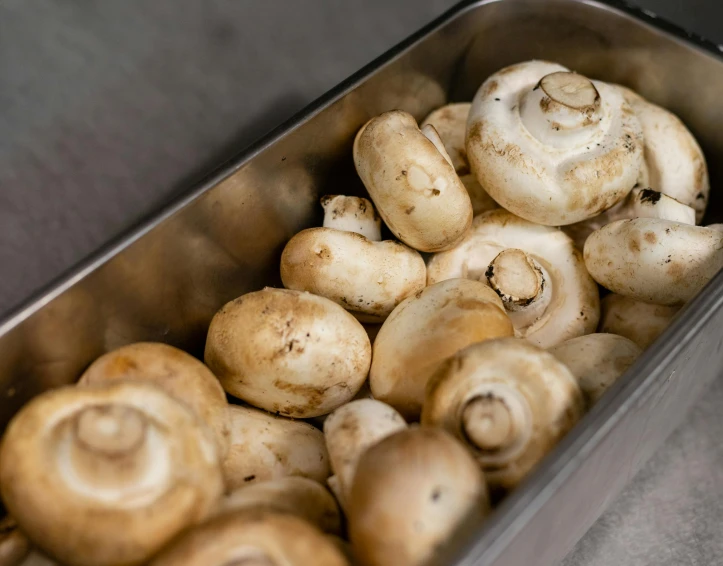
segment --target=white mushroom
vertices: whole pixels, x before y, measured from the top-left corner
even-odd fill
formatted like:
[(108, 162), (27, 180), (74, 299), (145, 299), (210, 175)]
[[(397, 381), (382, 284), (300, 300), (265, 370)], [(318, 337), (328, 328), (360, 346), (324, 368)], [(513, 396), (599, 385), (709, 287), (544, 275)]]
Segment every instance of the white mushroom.
[(217, 515), (245, 509), (264, 509), (296, 515), (328, 533), (337, 534), (341, 533), (341, 518), (339, 509), (335, 500), (331, 493), (319, 483), (310, 479), (302, 477), (289, 476), (242, 487), (226, 495), (221, 501), (217, 510)]
[(679, 118), (667, 110), (648, 101), (629, 89), (617, 85), (620, 90), (635, 113), (641, 125), (644, 138), (644, 153), (649, 185), (684, 204), (695, 209), (698, 224), (702, 219), (706, 208), (709, 192), (709, 177), (704, 155), (697, 141)]
[(0, 520), (0, 565), (5, 566), (17, 566), (22, 563), (31, 551), (31, 545), (27, 538), (19, 529), (16, 521), (11, 516), (7, 515)]
[(524, 220), (503, 209), (497, 209), (475, 217), (472, 227), (462, 242), (454, 249), (434, 255), (428, 263), (428, 284), (454, 278), (477, 279), (489, 284), (501, 298), (515, 328), (516, 335), (545, 348), (573, 337), (594, 332), (599, 319), (599, 297), (597, 287), (586, 270), (582, 259), (571, 239), (558, 229), (537, 224)]
[(363, 126), (355, 138), (353, 152), (356, 169), (384, 221), (397, 238), (412, 248), (428, 253), (453, 247), (463, 236), (472, 221), (472, 207), (467, 191), (455, 172), (450, 159), (433, 128), (429, 126), (421, 131), (412, 115), (401, 111), (390, 111), (375, 117)]
[(600, 332), (616, 334), (627, 338), (637, 344), (641, 349), (645, 349), (656, 340), (659, 335), (668, 327), (680, 307), (674, 306), (655, 305), (636, 300), (620, 295), (612, 293), (605, 296), (601, 302), (601, 311)]
[(597, 282), (613, 292), (641, 301), (664, 305), (680, 305), (696, 295), (723, 265), (723, 233), (714, 229), (688, 225), (662, 219), (637, 218), (629, 220), (620, 220), (607, 225), (589, 236), (584, 247), (585, 264), (589, 272)]
[(422, 424), (442, 427), (464, 442), (476, 457), (483, 469), (490, 488), (506, 490), (513, 488), (528, 474), (578, 420), (584, 412), (583, 397), (575, 378), (566, 367), (551, 354), (523, 340), (508, 338), (488, 341), (470, 346), (446, 360), (429, 381), (422, 414)]
[(462, 522), (481, 523), (490, 511), (487, 489), (482, 475), (474, 460), (461, 444), (443, 430), (415, 426), (387, 437), (364, 453), (359, 462), (351, 493), (348, 518), (350, 538), (357, 558), (364, 566), (420, 566), (426, 563)]
[[(328, 298), (346, 309), (363, 322), (378, 322), (383, 320), (401, 300), (423, 288), (426, 283), (426, 267), (423, 259), (418, 252), (394, 240), (380, 241), (377, 222), (377, 234), (373, 234), (374, 228), (371, 217), (375, 215), (372, 204), (366, 199), (336, 196), (326, 201), (324, 225), (328, 227), (306, 229), (292, 237), (285, 247), (281, 257), (281, 277), (285, 287), (296, 290), (306, 291)], [(377, 237), (375, 242), (365, 234)]]
[(249, 484), (291, 476), (303, 476), (324, 484), (330, 473), (330, 466), (323, 433), (318, 429), (308, 423), (276, 416), (254, 408), (234, 405), (230, 405), (227, 409), (230, 417), (231, 445), (223, 464), (224, 477), (227, 490), (232, 491)]
[(559, 360), (564, 363), (576, 378), (589, 406), (593, 406), (603, 394), (633, 363), (643, 351), (632, 341), (619, 335), (603, 333), (596, 333), (568, 340), (548, 350)]
[(452, 103), (441, 107), (430, 113), (421, 124), (421, 129), (428, 125), (432, 126), (436, 131), (441, 139), (446, 152), (449, 156), (457, 173), (461, 177), (469, 173), (469, 165), (465, 145), (465, 133), (467, 120), (472, 103)]
[(226, 304), (214, 317), (209, 328), (205, 351), (205, 362), (218, 377), (227, 392), (257, 407), (286, 416), (305, 418), (326, 414), (353, 398), (366, 380), (371, 360), (371, 345), (363, 326), (350, 314), (331, 300), (304, 292), (270, 288), (246, 294)]
[(407, 427), (406, 422), (396, 410), (382, 402), (371, 399), (360, 399), (342, 406), (329, 415), (324, 423), (324, 434), (334, 476), (329, 479), (329, 484), (343, 508), (346, 507), (359, 459), (366, 450), (386, 437)]
[(519, 216), (533, 222), (553, 226), (566, 225), (592, 217), (607, 209), (626, 196), (636, 183), (643, 161), (643, 143), (641, 126), (622, 94), (616, 87), (571, 72), (559, 65), (541, 61), (530, 61), (499, 70), (485, 81), (474, 98), (467, 125), (466, 146), (471, 169), (482, 186), (497, 203)]
[(152, 560), (147, 566), (350, 566), (345, 557), (333, 542), (313, 525), (295, 515), (264, 510), (243, 510), (220, 515), (201, 525), (184, 533)]
[(6, 507), (30, 541), (53, 558), (69, 566), (110, 566), (143, 564), (181, 530), (206, 518), (216, 506), (223, 489), (221, 469), (213, 434), (192, 411), (154, 384), (136, 381), (114, 381), (81, 388), (70, 386), (55, 389), (34, 398), (13, 418), (4, 436), (0, 450), (0, 489)]
[(152, 382), (160, 386), (168, 393), (185, 404), (192, 410), (215, 432), (220, 455), (224, 456), (229, 447), (230, 435), (226, 396), (218, 380), (202, 362), (183, 351), (163, 343), (142, 342), (123, 346), (96, 359), (86, 370), (77, 383), (82, 386), (118, 380), (139, 380)]
[(513, 335), (513, 328), (500, 299), (494, 291), (481, 282), (464, 279), (451, 279), (430, 286), (399, 304), (382, 326), (374, 343), (372, 366), (370, 372), (370, 384), (373, 397), (392, 406), (409, 420), (416, 419), (421, 411), (425, 388), (429, 378), (444, 359), (470, 344), (487, 339)]

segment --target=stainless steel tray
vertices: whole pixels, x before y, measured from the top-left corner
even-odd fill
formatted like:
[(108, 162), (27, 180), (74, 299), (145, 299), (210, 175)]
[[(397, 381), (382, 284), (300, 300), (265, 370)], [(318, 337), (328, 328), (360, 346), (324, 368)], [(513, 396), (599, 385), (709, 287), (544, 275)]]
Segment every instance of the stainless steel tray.
[[(723, 63), (716, 46), (624, 4), (568, 0), (500, 0), (462, 3), (338, 86), (190, 191), (93, 256), (0, 321), (0, 423), (2, 427), (25, 401), (47, 388), (74, 381), (85, 366), (102, 352), (136, 340), (163, 340), (200, 355), (209, 318), (226, 301), (267, 284), (278, 284), (278, 260), (282, 246), (296, 231), (320, 222), (318, 197), (326, 193), (364, 193), (354, 171), (351, 154), (353, 134), (369, 117), (392, 108), (406, 109), (420, 119), (445, 101), (469, 100), (485, 76), (505, 65), (532, 58), (550, 59), (597, 78), (625, 84), (680, 115), (700, 141), (707, 155), (713, 187), (723, 176), (723, 106), (719, 102), (723, 86)], [(550, 566), (563, 557), (677, 424), (705, 386), (719, 374), (723, 358), (723, 274), (719, 274), (681, 313), (664, 335), (654, 344), (537, 469), (497, 510), (481, 531), (467, 527), (440, 553), (439, 564), (514, 566)], [(721, 221), (723, 209), (720, 193), (712, 191), (708, 222)]]

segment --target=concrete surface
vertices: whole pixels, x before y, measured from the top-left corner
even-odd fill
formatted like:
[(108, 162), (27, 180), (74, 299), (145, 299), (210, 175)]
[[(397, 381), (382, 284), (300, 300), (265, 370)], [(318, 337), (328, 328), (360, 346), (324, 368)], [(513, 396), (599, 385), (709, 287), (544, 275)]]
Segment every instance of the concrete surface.
[[(201, 170), (236, 151), (447, 8), (455, 0), (368, 0), (364, 2), (308, 0), (123, 0), (0, 0), (0, 312), (15, 304), (159, 204)], [(565, 566), (706, 566), (723, 563), (723, 537), (719, 518), (723, 516), (723, 417), (723, 381), (719, 381), (679, 430), (565, 561)], [(715, 0), (640, 0), (647, 7), (723, 44), (723, 27)]]

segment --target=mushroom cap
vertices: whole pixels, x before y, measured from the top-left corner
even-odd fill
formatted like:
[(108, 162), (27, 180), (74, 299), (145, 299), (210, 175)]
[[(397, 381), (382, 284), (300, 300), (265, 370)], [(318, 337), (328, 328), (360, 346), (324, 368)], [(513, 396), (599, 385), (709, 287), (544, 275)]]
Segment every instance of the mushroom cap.
[(637, 218), (613, 222), (594, 232), (587, 239), (584, 249), (585, 264), (589, 272), (597, 282), (613, 292), (646, 302), (665, 305), (680, 305), (696, 295), (723, 265), (723, 233), (714, 229), (687, 225), (667, 220), (646, 218)]
[(337, 409), (327, 417), (324, 423), (324, 434), (333, 470), (337, 479), (331, 483), (336, 483), (337, 495), (341, 500), (342, 506), (346, 505), (359, 459), (366, 450), (386, 437), (407, 427), (407, 423), (399, 413), (389, 405), (373, 399), (357, 399)]
[(265, 510), (245, 510), (220, 515), (180, 536), (151, 561), (148, 566), (305, 566), (312, 564), (318, 566), (349, 566), (347, 560), (333, 542), (315, 527), (297, 516)]
[(214, 316), (209, 328), (205, 352), (205, 361), (218, 377), (227, 392), (257, 407), (286, 416), (305, 418), (323, 415), (352, 399), (366, 380), (371, 360), (371, 346), (364, 327), (349, 313), (331, 300), (301, 291), (266, 288), (260, 291), (246, 294), (228, 303)]
[(418, 127), (413, 115), (397, 110), (381, 114), (368, 122), (355, 137), (353, 152), (356, 169), (384, 221), (397, 238), (409, 246), (420, 251), (433, 252), (453, 247), (463, 236), (472, 221), (472, 206), (467, 192), (448, 159)]
[(532, 222), (554, 226), (567, 225), (597, 215), (623, 198), (635, 185), (643, 160), (643, 142), (640, 124), (619, 90), (615, 87), (571, 73), (565, 67), (544, 61), (530, 61), (502, 69), (488, 78), (475, 95), (467, 124), (466, 147), (471, 169), (482, 186), (496, 202), (513, 213)]
[(426, 117), (420, 126), (422, 128), (427, 125), (433, 126), (441, 139), (445, 149), (451, 160), (456, 172), (460, 177), (469, 173), (469, 165), (466, 152), (465, 141), (466, 123), (472, 103), (450, 103), (433, 111)]
[(372, 241), (381, 241), (381, 221), (370, 201), (366, 198), (340, 195), (328, 195), (321, 198), (321, 204), (324, 210), (324, 216), (323, 227), (349, 232), (356, 233)]
[(503, 209), (497, 209), (475, 217), (472, 227), (462, 242), (454, 249), (433, 255), (427, 266), (428, 284), (459, 277), (485, 280), (488, 267), (500, 252), (507, 249), (518, 249), (527, 253), (545, 269), (552, 280), (546, 283), (552, 287), (551, 302), (541, 317), (524, 331), (524, 337), (532, 343), (546, 348), (570, 338), (594, 332), (599, 320), (599, 295), (597, 287), (587, 271), (581, 255), (569, 237), (558, 229), (529, 222)]
[(547, 350), (559, 360), (564, 363), (576, 378), (589, 406), (593, 405), (604, 393), (634, 362), (642, 352), (641, 348), (629, 339), (619, 335), (604, 333), (595, 333), (568, 340)]
[(510, 489), (517, 485), (559, 441), (584, 413), (583, 397), (575, 378), (566, 367), (551, 354), (521, 339), (504, 338), (471, 345), (446, 360), (428, 383), (421, 424), (441, 427), (453, 434), (470, 448), (482, 467), (489, 486), (495, 488)]
[(671, 112), (650, 102), (631, 90), (621, 86), (614, 85), (620, 90), (639, 120), (644, 138), (644, 155), (648, 177), (648, 184), (665, 194), (695, 209), (697, 222), (701, 221), (705, 212), (709, 194), (709, 177), (705, 157), (697, 141), (681, 120)]
[(426, 284), (426, 267), (423, 259), (418, 252), (394, 240), (372, 241), (359, 234), (326, 228), (313, 228), (304, 230), (292, 237), (284, 249), (281, 258), (281, 276), (284, 286), (290, 289), (306, 291), (328, 298), (346, 309), (363, 322), (382, 322), (398, 303), (408, 296), (424, 288)]
[(80, 388), (69, 386), (47, 392), (31, 400), (11, 421), (0, 446), (0, 488), (5, 504), (31, 542), (61, 562), (70, 566), (134, 565), (143, 563), (181, 530), (206, 518), (215, 507), (223, 489), (221, 470), (213, 435), (194, 413), (155, 384), (136, 381), (114, 381)]
[(245, 486), (236, 490), (225, 496), (221, 501), (217, 512), (221, 514), (244, 509), (266, 509), (295, 515), (305, 520), (326, 532), (333, 534), (341, 534), (341, 515), (335, 499), (327, 489), (319, 483), (308, 478), (290, 476)]
[(216, 377), (201, 361), (181, 350), (163, 343), (143, 342), (123, 346), (96, 359), (79, 378), (78, 385), (82, 386), (121, 379), (139, 380), (152, 382), (160, 386), (168, 393), (185, 404), (199, 416), (215, 433), (220, 455), (223, 456), (229, 448), (230, 434), (227, 412), (228, 405), (224, 391)]
[(440, 544), (444, 542), (464, 520), (482, 521), (489, 512), (488, 492), (481, 471), (466, 449), (450, 435), (439, 429), (414, 426), (387, 437), (364, 453), (360, 460), (352, 489), (348, 516), (350, 538), (356, 555), (362, 564), (380, 566), (416, 566), (427, 562)]
[(629, 339), (635, 343), (643, 350), (653, 343), (657, 338), (669, 325), (680, 307), (674, 306), (655, 305), (613, 293), (605, 296), (601, 302), (601, 311), (600, 332), (616, 334)]
[(465, 279), (450, 279), (432, 285), (405, 300), (397, 306), (382, 326), (374, 343), (372, 364), (370, 372), (370, 385), (373, 397), (392, 406), (409, 420), (417, 418), (421, 411), (426, 383), (441, 362), (451, 355), (470, 344), (487, 339), (513, 335), (514, 330), (500, 299), (493, 290), (481, 282)]
[(461, 176), (460, 179), (467, 190), (471, 200), (474, 217), (485, 212), (499, 208), (499, 206), (484, 189), (477, 180), (476, 176), (472, 174), (466, 174), (468, 175)]
[(231, 433), (231, 445), (223, 464), (224, 476), (227, 490), (231, 491), (256, 482), (263, 482), (288, 476), (301, 476), (309, 478), (317, 482), (324, 483), (330, 474), (330, 466), (323, 432), (308, 423), (276, 416), (254, 408), (235, 405), (228, 405)]
[(5, 566), (17, 566), (21, 564), (28, 555), (31, 549), (30, 543), (27, 538), (19, 529), (15, 520), (11, 516), (7, 515), (0, 520), (0, 565)]

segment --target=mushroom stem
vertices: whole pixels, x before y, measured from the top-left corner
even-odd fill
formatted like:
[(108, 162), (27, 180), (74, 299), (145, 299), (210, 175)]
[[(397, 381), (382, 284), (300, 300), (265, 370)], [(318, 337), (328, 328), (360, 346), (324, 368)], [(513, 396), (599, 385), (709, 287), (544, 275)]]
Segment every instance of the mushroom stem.
[(510, 248), (499, 253), (490, 264), (485, 274), (486, 280), (492, 288), (500, 297), (517, 333), (521, 334), (541, 318), (550, 304), (552, 296), (549, 273), (535, 259), (525, 252), (519, 249)]
[(559, 148), (571, 148), (594, 135), (596, 126), (602, 118), (600, 96), (592, 81), (581, 75), (570, 72), (554, 72), (543, 77), (535, 87), (523, 96), (520, 109), (520, 113), (523, 124), (532, 135), (543, 143)]
[(371, 202), (366, 198), (338, 195), (328, 195), (321, 198), (321, 204), (324, 210), (323, 227), (357, 233), (372, 241), (381, 241), (381, 222)]

